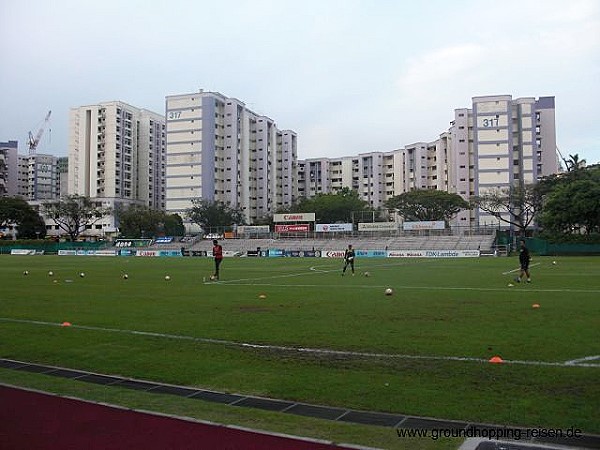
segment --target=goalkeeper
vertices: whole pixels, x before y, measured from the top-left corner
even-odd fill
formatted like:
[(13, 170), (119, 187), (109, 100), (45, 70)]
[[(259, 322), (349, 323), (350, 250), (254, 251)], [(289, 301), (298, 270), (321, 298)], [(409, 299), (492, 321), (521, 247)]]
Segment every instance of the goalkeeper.
[(349, 244), (347, 249), (345, 250), (344, 257), (344, 265), (342, 273), (342, 276), (344, 276), (347, 268), (349, 265), (351, 268), (352, 274), (354, 277), (355, 273), (354, 261), (355, 259), (355, 252), (351, 244)]

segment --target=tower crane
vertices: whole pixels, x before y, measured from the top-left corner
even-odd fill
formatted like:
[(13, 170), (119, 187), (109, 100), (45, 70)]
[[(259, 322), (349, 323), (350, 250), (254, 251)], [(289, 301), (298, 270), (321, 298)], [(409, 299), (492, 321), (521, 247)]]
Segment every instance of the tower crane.
[(48, 125), (51, 114), (49, 110), (46, 116), (42, 125), (34, 137), (34, 136), (30, 130), (27, 142), (29, 150), (29, 154), (31, 155), (35, 154), (38, 145), (40, 141), (45, 129)]

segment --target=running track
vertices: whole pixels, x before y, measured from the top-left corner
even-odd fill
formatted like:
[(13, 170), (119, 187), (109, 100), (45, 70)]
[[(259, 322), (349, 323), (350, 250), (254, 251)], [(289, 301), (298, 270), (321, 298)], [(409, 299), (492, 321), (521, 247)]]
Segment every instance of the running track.
[(326, 443), (258, 432), (135, 411), (10, 387), (0, 386), (0, 449), (18, 450), (83, 449), (89, 450), (136, 449), (152, 450), (157, 449), (233, 449), (330, 450), (344, 448)]

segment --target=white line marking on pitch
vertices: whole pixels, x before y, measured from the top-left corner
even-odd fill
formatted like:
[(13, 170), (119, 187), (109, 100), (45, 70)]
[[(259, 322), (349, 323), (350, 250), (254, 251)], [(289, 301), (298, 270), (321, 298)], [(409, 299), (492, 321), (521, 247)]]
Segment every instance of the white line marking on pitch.
[(581, 363), (584, 363), (588, 361), (600, 360), (600, 355), (596, 355), (594, 356), (590, 356), (582, 358), (571, 360), (565, 362), (565, 365), (577, 365)]
[[(436, 286), (419, 286), (392, 284), (390, 285), (371, 285), (337, 284), (328, 284), (327, 287), (358, 289), (367, 289), (392, 287), (396, 289), (432, 290), (485, 291), (505, 291), (510, 288), (504, 287), (493, 288), (479, 287)], [(231, 286), (291, 287), (323, 288), (322, 284), (286, 284), (251, 282), (242, 283), (237, 281), (251, 281), (254, 279), (247, 279), (245, 280), (235, 280), (218, 282), (217, 284), (227, 284)], [(529, 293), (544, 292), (548, 293), (552, 292), (567, 293), (600, 293), (600, 290), (596, 289), (587, 290), (585, 289), (546, 289), (532, 288), (529, 284), (526, 289), (519, 289), (513, 292)], [(262, 279), (256, 279), (257, 281), (269, 279), (267, 277)]]
[[(360, 352), (328, 349), (324, 349), (248, 343), (209, 338), (196, 337), (192, 336), (167, 334), (151, 332), (80, 325), (72, 325), (68, 328), (136, 335), (143, 336), (182, 340), (247, 348), (284, 351), (320, 355), (351, 357), (359, 357), (414, 360), (449, 361), (488, 363), (487, 359), (471, 357), (417, 355)], [(519, 360), (503, 360), (504, 364), (539, 366), (570, 367), (577, 367), (600, 368), (600, 364), (580, 362), (576, 363), (569, 362), (554, 362)], [(0, 318), (0, 321), (6, 322), (50, 326), (61, 326), (60, 323), (20, 319)]]
[[(518, 268), (508, 271), (502, 273), (502, 275), (506, 275), (512, 273), (520, 271), (520, 268)], [(534, 267), (539, 265), (542, 263), (533, 263), (535, 264), (531, 264), (530, 267)]]

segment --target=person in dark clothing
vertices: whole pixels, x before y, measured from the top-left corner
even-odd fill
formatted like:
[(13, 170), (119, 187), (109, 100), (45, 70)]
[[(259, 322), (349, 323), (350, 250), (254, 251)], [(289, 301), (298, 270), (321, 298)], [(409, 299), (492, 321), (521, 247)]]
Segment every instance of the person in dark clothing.
[(216, 239), (214, 240), (213, 241), (213, 254), (215, 266), (215, 272), (213, 276), (214, 281), (215, 280), (219, 280), (219, 270), (223, 257), (223, 249)]
[(345, 273), (348, 266), (350, 265), (353, 277), (355, 274), (354, 262), (355, 256), (355, 252), (351, 244), (349, 244), (347, 249), (345, 250), (344, 257), (344, 262), (345, 262), (342, 273), (343, 277)]
[(521, 240), (520, 243), (519, 255), (520, 269), (520, 275), (514, 280), (520, 283), (525, 274), (527, 278), (527, 283), (531, 283), (531, 279), (529, 269), (529, 264), (531, 257), (528, 249), (526, 246), (525, 240)]

